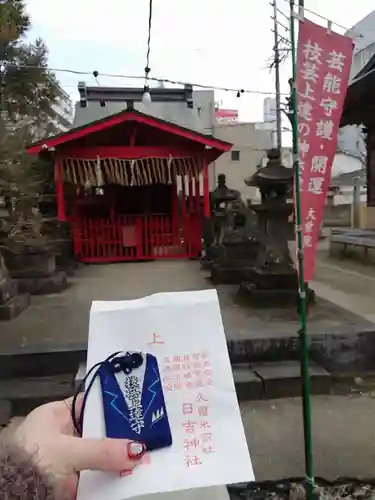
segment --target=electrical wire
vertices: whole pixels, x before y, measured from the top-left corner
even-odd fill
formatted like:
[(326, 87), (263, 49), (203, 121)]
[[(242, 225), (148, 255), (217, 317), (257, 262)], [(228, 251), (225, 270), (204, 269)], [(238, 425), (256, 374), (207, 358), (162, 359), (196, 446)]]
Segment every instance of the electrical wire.
[[(335, 22), (335, 21), (305, 7), (303, 7), (303, 10), (325, 21), (330, 22), (334, 25), (356, 37), (357, 38), (364, 38), (366, 37), (362, 34), (355, 31), (351, 28), (347, 28), (339, 23)], [(285, 2), (289, 4), (290, 0), (284, 0)], [(283, 12), (279, 12), (282, 14), (286, 17), (287, 17)]]
[(152, 17), (152, 0), (149, 0), (149, 9), (148, 30), (147, 50), (146, 57), (146, 67), (145, 69), (146, 73), (146, 77), (148, 76), (147, 74), (150, 70), (149, 63), (150, 63), (150, 59), (151, 39)]
[[(238, 94), (274, 95), (275, 91), (268, 91), (239, 88), (217, 86), (186, 82), (178, 80), (166, 79), (154, 77), (148, 77), (148, 80), (160, 83), (165, 83), (182, 86), (189, 85), (198, 89), (213, 90), (229, 92), (234, 92)], [(117, 74), (103, 73), (95, 71), (82, 71), (65, 68), (42, 68), (38, 66), (26, 65), (14, 65), (20, 69), (37, 69), (48, 72), (57, 73), (63, 73), (72, 74), (80, 76), (93, 76), (94, 74), (101, 77), (119, 79), (124, 79), (141, 80), (145, 78), (144, 76)], [(289, 96), (289, 93), (281, 93), (281, 95)]]

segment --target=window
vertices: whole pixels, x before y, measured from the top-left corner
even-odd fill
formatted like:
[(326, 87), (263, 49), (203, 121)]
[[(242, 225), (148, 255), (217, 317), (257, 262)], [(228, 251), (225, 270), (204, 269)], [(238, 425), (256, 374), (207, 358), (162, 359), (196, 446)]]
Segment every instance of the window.
[(231, 153), (231, 161), (238, 161), (236, 162), (240, 161), (240, 151), (236, 150), (232, 150)]

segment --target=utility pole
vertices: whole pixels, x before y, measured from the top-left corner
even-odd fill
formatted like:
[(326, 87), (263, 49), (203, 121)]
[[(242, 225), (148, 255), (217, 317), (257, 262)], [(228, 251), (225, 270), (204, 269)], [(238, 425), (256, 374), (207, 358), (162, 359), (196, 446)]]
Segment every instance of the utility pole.
[(274, 35), (274, 56), (275, 78), (276, 116), (276, 135), (277, 139), (276, 146), (281, 155), (282, 139), (282, 131), (281, 108), (280, 85), (280, 63), (279, 40), (278, 30), (277, 13), (277, 0), (273, 0), (272, 7), (273, 5)]

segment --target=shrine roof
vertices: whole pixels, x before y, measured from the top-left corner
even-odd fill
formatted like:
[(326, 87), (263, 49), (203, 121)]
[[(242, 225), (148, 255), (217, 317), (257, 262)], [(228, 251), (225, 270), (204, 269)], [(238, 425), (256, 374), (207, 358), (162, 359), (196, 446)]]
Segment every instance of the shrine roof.
[[(127, 121), (132, 121), (160, 129), (172, 135), (176, 135), (224, 153), (232, 148), (232, 144), (188, 127), (175, 122), (181, 121), (181, 115), (178, 120), (178, 106), (175, 104), (181, 104), (181, 108), (187, 109), (186, 103), (173, 103), (173, 107), (170, 110), (169, 120), (165, 119), (165, 111), (168, 107), (168, 103), (154, 103), (152, 107), (146, 106), (141, 103), (137, 103), (137, 109), (132, 107), (127, 108), (125, 103), (108, 102), (104, 107), (100, 107), (100, 103), (90, 102), (86, 109), (93, 107), (92, 116), (96, 116), (95, 120), (89, 120), (89, 114), (83, 120), (78, 113), (71, 129), (67, 131), (51, 137), (46, 138), (33, 144), (28, 147), (29, 154), (37, 154), (44, 149), (56, 148), (71, 141), (74, 141), (86, 136), (115, 126)], [(157, 106), (158, 104), (162, 105), (164, 112), (164, 118), (156, 116), (157, 110), (161, 111), (161, 106)], [(147, 109), (147, 113), (143, 112)]]
[[(134, 109), (146, 115), (172, 123), (176, 125), (196, 132), (205, 133), (205, 130), (200, 119), (196, 108), (189, 109), (185, 102), (152, 102), (146, 106), (141, 102), (134, 102)], [(74, 128), (83, 126), (93, 122), (120, 112), (125, 110), (127, 106), (127, 102), (116, 102), (106, 101), (106, 105), (102, 108), (99, 101), (91, 101), (86, 108), (81, 108), (78, 102), (76, 106), (73, 124)]]

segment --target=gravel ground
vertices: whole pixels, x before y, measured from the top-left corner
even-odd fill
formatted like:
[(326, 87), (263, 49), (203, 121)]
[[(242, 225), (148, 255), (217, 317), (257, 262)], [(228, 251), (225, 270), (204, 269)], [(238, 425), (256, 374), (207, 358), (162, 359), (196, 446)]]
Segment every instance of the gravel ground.
[[(265, 482), (256, 484), (236, 485), (228, 487), (228, 489), (231, 500), (304, 500), (306, 497), (306, 492), (302, 480), (285, 480), (287, 481), (269, 482)], [(332, 483), (317, 478), (314, 493), (315, 498), (322, 500), (345, 499), (367, 500), (375, 498), (375, 480), (355, 480), (345, 479)]]

